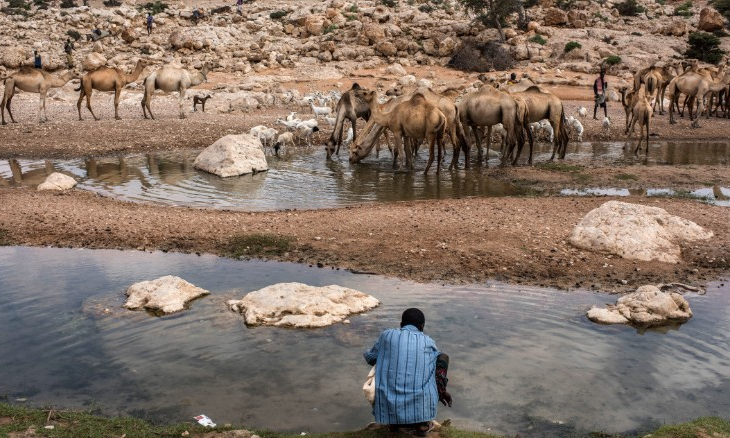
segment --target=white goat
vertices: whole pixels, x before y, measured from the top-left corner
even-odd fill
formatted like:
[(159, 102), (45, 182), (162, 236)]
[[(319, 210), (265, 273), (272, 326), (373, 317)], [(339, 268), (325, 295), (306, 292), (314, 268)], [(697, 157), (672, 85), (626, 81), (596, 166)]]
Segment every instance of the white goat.
[(610, 139), (610, 130), (611, 122), (609, 117), (605, 117), (602, 122), (602, 125), (605, 132), (608, 138), (609, 137)]
[(266, 126), (262, 125), (257, 125), (250, 129), (250, 135), (251, 135), (258, 138), (260, 132), (266, 129), (268, 129)]
[(276, 129), (272, 128), (266, 128), (266, 129), (259, 131), (259, 137), (264, 147), (271, 147), (273, 142), (276, 137), (278, 133)]
[(281, 124), (285, 126), (287, 129), (291, 131), (296, 129), (297, 125), (301, 123), (300, 119), (295, 118), (291, 120), (287, 120), (277, 119), (276, 122), (277, 124)]
[(287, 116), (286, 117), (286, 121), (290, 121), (294, 120), (297, 113), (293, 111)]
[(351, 125), (348, 129), (346, 136), (346, 137), (343, 142), (343, 147), (347, 147), (353, 140), (353, 129)]
[(582, 137), (584, 130), (583, 126), (580, 122), (579, 120), (572, 116), (567, 117), (567, 124), (570, 129), (577, 134), (577, 141), (582, 142)]
[(336, 117), (331, 117), (325, 116), (324, 118), (328, 125), (331, 126), (335, 126), (336, 122)]
[(318, 127), (318, 123), (316, 119), (310, 119), (302, 121), (301, 121), (297, 124), (296, 128), (298, 129), (300, 125), (310, 128)]
[(308, 146), (311, 146), (311, 135), (315, 132), (319, 131), (319, 128), (316, 126), (312, 127), (308, 127), (304, 124), (300, 124), (297, 128), (295, 132), (298, 139), (306, 138)]
[(586, 118), (588, 113), (586, 108), (582, 106), (578, 108), (577, 113), (578, 115), (584, 119)]
[(547, 119), (544, 119), (540, 121), (540, 128), (542, 132), (547, 134), (548, 142), (551, 143), (554, 141), (554, 131), (551, 124), (550, 123)]
[(326, 106), (315, 106), (313, 102), (314, 101), (310, 101), (310, 106), (312, 110), (315, 115), (315, 117), (322, 116), (328, 116), (332, 113), (332, 109), (330, 107)]

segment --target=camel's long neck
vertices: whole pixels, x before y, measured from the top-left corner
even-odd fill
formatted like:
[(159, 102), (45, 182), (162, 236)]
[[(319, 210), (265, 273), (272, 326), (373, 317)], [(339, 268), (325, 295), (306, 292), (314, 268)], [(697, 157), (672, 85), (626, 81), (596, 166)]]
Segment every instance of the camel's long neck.
[(125, 75), (125, 80), (128, 84), (136, 81), (139, 77), (144, 68), (144, 67), (141, 63), (137, 63), (137, 64), (134, 70), (131, 74)]
[(383, 126), (387, 126), (389, 119), (390, 113), (385, 113), (383, 110), (383, 105), (379, 104), (375, 99), (369, 103), (369, 106), (372, 120), (379, 125)]
[(197, 72), (190, 75), (191, 82), (191, 86), (199, 85), (205, 81), (205, 77), (199, 72)]
[(74, 77), (74, 75), (70, 74), (72, 75), (67, 75), (59, 77), (53, 77), (51, 81), (50, 82), (50, 86), (54, 88), (62, 87)]

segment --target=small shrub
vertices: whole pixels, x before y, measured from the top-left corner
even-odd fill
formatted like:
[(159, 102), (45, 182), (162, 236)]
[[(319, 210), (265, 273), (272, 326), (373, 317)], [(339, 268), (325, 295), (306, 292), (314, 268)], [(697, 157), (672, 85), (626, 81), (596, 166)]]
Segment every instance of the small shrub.
[(556, 6), (560, 9), (566, 11), (572, 10), (575, 6), (576, 0), (557, 0), (556, 2)]
[(355, 13), (357, 13), (359, 10), (357, 4), (353, 4), (348, 8), (348, 12)]
[(610, 44), (613, 40), (613, 36), (609, 35), (602, 37), (602, 41), (607, 44)]
[(29, 3), (24, 0), (9, 0), (8, 3), (8, 8), (15, 9), (30, 10), (31, 6)]
[(631, 35), (637, 36), (641, 36), (644, 35), (640, 32), (631, 32)]
[(358, 19), (357, 15), (355, 14), (346, 14), (345, 16), (347, 21), (353, 21)]
[(144, 10), (154, 15), (164, 12), (165, 10), (169, 8), (169, 5), (159, 0), (154, 1), (156, 2), (149, 2), (141, 6), (138, 6), (139, 11)]
[(49, 5), (47, 1), (48, 0), (33, 0), (34, 5), (38, 8), (36, 9), (43, 10), (48, 9)]
[(605, 58), (603, 62), (607, 65), (612, 66), (621, 63), (621, 57), (616, 55), (612, 55)]
[(286, 11), (281, 10), (277, 11), (270, 13), (270, 18), (274, 20), (277, 20), (282, 18), (286, 16), (290, 12)]
[(72, 0), (62, 0), (60, 4), (60, 8), (74, 8), (79, 6)]
[(466, 38), (462, 47), (449, 61), (448, 65), (459, 70), (475, 72), (487, 72), (493, 69), (498, 71), (511, 70), (516, 62), (508, 50), (503, 47), (503, 45), (496, 41), (490, 41), (485, 43)]
[(636, 0), (624, 0), (623, 2), (616, 5), (616, 8), (621, 16), (635, 16), (646, 11), (644, 7), (638, 4)]
[(655, 0), (656, 3), (663, 6), (665, 5), (665, 0)]
[(104, 0), (103, 3), (105, 6), (110, 7), (117, 7), (122, 5), (121, 1), (117, 0)]
[(716, 9), (716, 10), (722, 14), (725, 18), (730, 19), (730, 0), (714, 0), (709, 3)]
[(723, 29), (719, 29), (715, 31), (712, 34), (719, 38), (726, 37), (730, 36), (730, 34)]
[(339, 26), (338, 25), (333, 23), (334, 24), (331, 24), (324, 29), (324, 34), (328, 34), (333, 32), (339, 28)]
[(430, 5), (426, 4), (421, 4), (420, 6), (419, 4), (418, 10), (425, 13), (429, 13), (433, 11), (434, 8)]
[(536, 43), (542, 45), (546, 44), (547, 40), (544, 39), (542, 35), (535, 35), (529, 40)]
[(71, 29), (72, 30), (68, 30), (66, 33), (69, 37), (74, 39), (75, 41), (79, 41), (77, 40), (81, 39), (81, 35), (78, 31)]
[(725, 53), (719, 46), (720, 42), (719, 38), (709, 33), (703, 32), (691, 32), (688, 39), (689, 46), (684, 55), (688, 58), (697, 59), (708, 63), (715, 64), (719, 62)]
[(282, 236), (262, 233), (262, 234), (241, 235), (233, 237), (227, 248), (227, 255), (233, 258), (263, 256), (280, 255), (289, 251), (293, 238), (286, 236)]
[(380, 3), (384, 5), (385, 6), (392, 8), (396, 7), (398, 4), (398, 0), (380, 0)]
[(674, 11), (674, 15), (677, 16), (681, 16), (687, 18), (692, 16), (693, 15), (692, 10), (691, 11), (693, 5), (691, 0), (689, 0), (684, 3), (680, 5), (675, 7)]
[(582, 46), (579, 42), (573, 41), (567, 42), (564, 48), (564, 53), (567, 53), (577, 48), (581, 48)]
[(146, 55), (150, 55), (151, 53), (149, 47), (145, 46), (140, 49), (141, 54)]

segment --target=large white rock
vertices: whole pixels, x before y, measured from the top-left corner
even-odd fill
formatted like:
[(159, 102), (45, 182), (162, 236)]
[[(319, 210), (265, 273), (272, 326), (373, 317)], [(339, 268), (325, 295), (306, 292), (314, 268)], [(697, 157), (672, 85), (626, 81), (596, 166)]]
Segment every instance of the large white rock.
[(209, 294), (211, 292), (195, 286), (179, 277), (168, 275), (154, 280), (138, 282), (132, 285), (127, 289), (126, 294), (129, 297), (124, 305), (125, 308), (135, 310), (143, 308), (153, 311), (167, 314), (184, 310), (186, 303), (196, 298)]
[(573, 230), (569, 239), (570, 243), (579, 248), (615, 254), (628, 259), (636, 259), (646, 261), (655, 260), (671, 263), (679, 263), (681, 254), (679, 244), (683, 241), (703, 240), (712, 237), (713, 233), (688, 220), (668, 214), (664, 209), (615, 201), (609, 201), (588, 213)]
[(71, 177), (64, 174), (58, 172), (54, 172), (47, 177), (46, 180), (37, 187), (37, 190), (67, 190), (73, 188), (77, 183), (75, 179)]
[(92, 71), (104, 66), (107, 64), (107, 59), (100, 53), (93, 52), (88, 54), (83, 58), (82, 63), (84, 70), (88, 71)]
[(218, 140), (198, 155), (194, 162), (195, 168), (224, 177), (235, 176), (268, 170), (266, 159), (259, 139), (248, 134), (228, 135)]
[(635, 292), (621, 297), (615, 305), (604, 308), (592, 307), (587, 313), (587, 317), (594, 322), (606, 324), (622, 324), (629, 323), (642, 326), (654, 326), (668, 323), (685, 322), (692, 317), (692, 312), (686, 299), (678, 293), (667, 293), (663, 292), (653, 285), (646, 285), (638, 288)]
[(264, 325), (296, 327), (323, 327), (342, 321), (351, 314), (364, 312), (376, 307), (381, 303), (375, 298), (359, 291), (335, 285), (316, 287), (300, 283), (279, 283), (249, 293), (240, 300), (228, 300), (229, 309), (243, 314), (246, 324), (252, 326)]

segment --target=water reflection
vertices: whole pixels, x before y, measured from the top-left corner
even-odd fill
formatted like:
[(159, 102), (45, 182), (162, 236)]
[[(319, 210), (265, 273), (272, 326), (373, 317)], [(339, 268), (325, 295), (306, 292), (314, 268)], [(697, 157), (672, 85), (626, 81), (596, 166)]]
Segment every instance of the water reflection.
[[(439, 419), (452, 418), (457, 426), (515, 436), (555, 436), (597, 430), (616, 432), (644, 431), (664, 422), (679, 422), (706, 415), (727, 415), (730, 401), (730, 284), (709, 283), (705, 296), (687, 295), (695, 316), (686, 324), (671, 330), (638, 332), (630, 327), (594, 325), (583, 316), (591, 305), (614, 301), (616, 297), (580, 291), (569, 292), (492, 283), (470, 286), (420, 284), (283, 263), (234, 261), (207, 256), (135, 252), (4, 247), (0, 251), (0, 382), (8, 398), (27, 397), (32, 404), (84, 408), (92, 401), (107, 414), (134, 414), (161, 422), (185, 421), (202, 412), (220, 423), (233, 422), (253, 427), (297, 432), (359, 429), (373, 418), (360, 390), (367, 368), (360, 353), (372, 344), (381, 330), (396, 324), (404, 307), (420, 306), (428, 316), (427, 332), (435, 338), (440, 348), (451, 356), (450, 388), (455, 400), (453, 409), (440, 408)], [(380, 299), (384, 304), (370, 313), (352, 317), (351, 324), (312, 330), (245, 327), (240, 316), (226, 310), (225, 300), (280, 281), (300, 281), (315, 285), (338, 284), (359, 289)], [(184, 313), (160, 318), (121, 309), (125, 287), (134, 282), (169, 274), (178, 275), (213, 292)]]
[(585, 196), (589, 195), (596, 196), (638, 196), (659, 197), (663, 196), (674, 197), (685, 197), (694, 198), (720, 206), (730, 207), (730, 188), (716, 186), (703, 188), (687, 191), (683, 191), (665, 188), (650, 188), (638, 189), (596, 188), (574, 189), (563, 189), (559, 193), (566, 196)]

